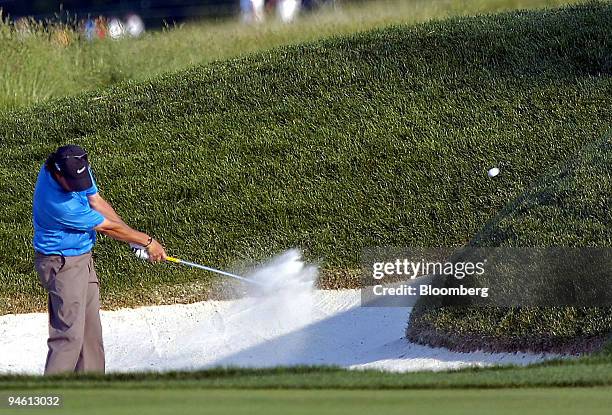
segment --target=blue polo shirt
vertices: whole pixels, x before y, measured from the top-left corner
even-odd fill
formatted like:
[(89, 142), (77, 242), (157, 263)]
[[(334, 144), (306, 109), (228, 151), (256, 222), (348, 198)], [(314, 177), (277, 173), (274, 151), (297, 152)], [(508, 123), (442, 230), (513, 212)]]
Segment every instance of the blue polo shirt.
[(51, 255), (76, 256), (89, 252), (94, 246), (96, 239), (96, 233), (94, 228), (103, 222), (104, 218), (101, 214), (90, 207), (87, 196), (96, 194), (98, 190), (92, 175), (92, 187), (84, 191), (78, 192), (66, 192), (52, 176), (50, 172), (43, 166), (39, 173), (34, 193), (33, 204), (33, 214), (34, 236), (33, 241), (34, 249), (42, 254)]

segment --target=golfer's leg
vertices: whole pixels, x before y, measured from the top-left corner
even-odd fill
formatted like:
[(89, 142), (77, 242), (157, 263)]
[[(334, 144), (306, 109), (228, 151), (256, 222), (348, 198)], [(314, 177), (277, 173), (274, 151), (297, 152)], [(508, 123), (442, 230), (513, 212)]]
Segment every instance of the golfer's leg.
[(87, 294), (87, 303), (85, 315), (85, 326), (83, 346), (77, 364), (76, 370), (80, 372), (82, 371), (93, 372), (105, 372), (105, 359), (102, 333), (102, 329), (99, 311), (100, 307), (99, 298), (99, 284), (96, 282), (89, 282)]
[(74, 371), (82, 348), (85, 322), (85, 313), (87, 289), (87, 268), (83, 269), (76, 257), (66, 257), (64, 266), (48, 278), (49, 308), (49, 327), (48, 352), (45, 370), (45, 374), (50, 374)]
[[(54, 283), (56, 274), (64, 266), (64, 261), (62, 257), (58, 255), (44, 255), (37, 252), (36, 251), (34, 264), (41, 284), (47, 292), (51, 290)], [(53, 306), (51, 294), (48, 293), (47, 298), (49, 328), (48, 326), (49, 334), (53, 330), (51, 322), (52, 322), (54, 317), (53, 312)], [(50, 361), (49, 360), (51, 349), (49, 349), (47, 355), (46, 362)]]

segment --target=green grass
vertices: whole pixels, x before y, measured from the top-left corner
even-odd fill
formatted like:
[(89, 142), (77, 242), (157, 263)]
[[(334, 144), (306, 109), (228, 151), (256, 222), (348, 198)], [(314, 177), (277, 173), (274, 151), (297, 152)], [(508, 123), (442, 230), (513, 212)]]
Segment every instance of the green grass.
[[(366, 246), (452, 246), (464, 244), (508, 203), (538, 181), (539, 175), (603, 136), (612, 115), (611, 42), (612, 4), (593, 3), (584, 6), (547, 11), (526, 11), (397, 27), (298, 46), (192, 69), (141, 83), (129, 83), (103, 91), (49, 102), (30, 109), (0, 115), (1, 152), (0, 171), (0, 314), (44, 307), (44, 297), (32, 268), (31, 196), (36, 175), (47, 154), (60, 144), (77, 143), (89, 150), (101, 192), (131, 224), (158, 237), (174, 255), (231, 269), (293, 246), (302, 247), (310, 259), (320, 259), (325, 272), (358, 270), (360, 251)], [(177, 299), (166, 287), (187, 287), (201, 280), (202, 297), (210, 290), (208, 275), (167, 265), (150, 266), (133, 259), (125, 246), (103, 238), (95, 252), (106, 306), (130, 305)], [(495, 181), (486, 178), (486, 169), (499, 164), (505, 172)]]
[[(546, 173), (539, 182), (498, 213), (474, 238), (472, 245), (480, 247), (499, 246), (555, 246), (578, 247), (585, 246), (612, 247), (612, 213), (609, 209), (612, 191), (612, 134), (607, 134), (604, 138), (571, 157), (569, 162), (563, 163)], [(592, 307), (518, 307), (514, 308), (462, 307), (447, 306), (429, 308), (424, 300), (411, 315), (406, 335), (413, 341), (467, 351), (481, 349), (492, 350), (586, 350), (596, 347), (612, 333), (612, 309)], [(547, 289), (548, 304), (563, 304), (563, 298), (554, 298), (556, 291)], [(555, 281), (567, 275), (547, 275), (546, 286), (554, 286), (561, 283)], [(519, 280), (523, 275), (518, 268), (516, 274), (509, 272), (504, 278)], [(606, 278), (593, 283), (603, 290), (611, 284)]]
[(612, 212), (607, 208), (612, 188), (612, 173), (609, 168), (612, 164), (612, 129), (607, 134), (549, 171), (539, 179), (538, 183), (504, 208), (475, 236), (472, 245), (480, 247), (501, 246), (562, 246), (566, 247), (603, 246), (612, 247)]
[(207, 411), (214, 413), (371, 413), (375, 410), (390, 413), (408, 408), (419, 413), (517, 413), (575, 413), (578, 409), (590, 414), (606, 413), (611, 403), (612, 371), (610, 349), (578, 359), (550, 361), (525, 367), (472, 368), (443, 372), (392, 373), (372, 370), (354, 371), (331, 367), (301, 367), (257, 369), (223, 368), (186, 372), (94, 374), (75, 374), (47, 376), (0, 375), (1, 398), (18, 395), (60, 395), (65, 403), (61, 413), (78, 413), (87, 407), (89, 412), (133, 413), (136, 408), (151, 413)]
[(0, 24), (0, 73), (4, 74), (0, 87), (0, 110), (24, 106), (52, 98), (75, 94), (85, 90), (99, 89), (128, 80), (144, 80), (157, 75), (187, 68), (191, 66), (265, 50), (273, 47), (318, 39), (333, 35), (346, 34), (392, 24), (417, 22), (437, 18), (521, 8), (531, 8), (576, 3), (571, 0), (389, 0), (354, 4), (338, 2), (341, 7), (335, 13), (327, 10), (303, 18), (291, 25), (269, 22), (263, 25), (247, 26), (240, 24), (237, 20), (207, 21), (172, 28), (163, 32), (150, 32), (139, 40), (107, 41), (90, 43), (80, 40), (72, 30), (65, 31), (66, 39), (71, 39), (67, 46), (58, 41), (58, 33), (64, 33), (65, 27), (54, 26), (49, 30), (36, 30), (35, 35), (25, 38), (17, 34), (6, 24)]
[[(503, 390), (487, 391), (472, 390), (468, 391), (447, 390), (427, 391), (349, 391), (327, 390), (310, 391), (300, 390), (285, 391), (275, 390), (205, 390), (192, 389), (178, 390), (95, 390), (61, 391), (64, 403), (63, 409), (20, 409), (15, 411), (21, 414), (56, 413), (69, 414), (85, 413), (92, 414), (130, 414), (137, 410), (151, 415), (180, 413), (251, 414), (370, 414), (376, 412), (388, 414), (404, 414), (409, 411), (421, 414), (464, 414), (468, 415), (507, 414), (574, 414), (578, 411), (594, 415), (607, 413), (612, 401), (611, 388)], [(32, 393), (49, 394), (51, 390), (45, 390)]]
[(608, 350), (588, 356), (573, 359), (553, 360), (524, 367), (502, 366), (487, 368), (470, 368), (453, 371), (435, 372), (395, 373), (371, 370), (355, 371), (331, 367), (282, 367), (261, 369), (221, 368), (190, 372), (138, 373), (118, 373), (105, 375), (85, 374), (75, 374), (47, 376), (0, 375), (0, 388), (7, 390), (19, 390), (48, 388), (61, 389), (105, 389), (109, 388), (144, 389), (200, 388), (205, 389), (400, 389), (464, 389), (570, 387), (612, 386), (612, 356)]

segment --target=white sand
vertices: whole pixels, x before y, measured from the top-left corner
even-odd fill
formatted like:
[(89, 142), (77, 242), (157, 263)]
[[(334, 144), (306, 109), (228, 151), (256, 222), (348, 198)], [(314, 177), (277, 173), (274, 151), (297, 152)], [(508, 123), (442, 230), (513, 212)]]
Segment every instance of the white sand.
[[(545, 356), (528, 354), (455, 353), (442, 348), (433, 348), (412, 344), (403, 337), (409, 310), (403, 308), (361, 308), (359, 290), (316, 291), (313, 296), (313, 313), (291, 322), (280, 317), (277, 325), (272, 318), (261, 324), (257, 315), (276, 311), (270, 302), (245, 299), (234, 301), (212, 301), (186, 305), (176, 305), (105, 311), (102, 315), (108, 371), (118, 372), (148, 370), (193, 369), (224, 365), (259, 367), (266, 366), (307, 364), (316, 365), (338, 365), (351, 368), (372, 368), (394, 371), (439, 370), (496, 364), (526, 364), (541, 360)], [(0, 372), (42, 373), (46, 354), (47, 318), (45, 313), (0, 316)]]
[[(312, 268), (303, 266), (296, 251), (290, 251), (251, 276), (261, 281), (271, 269), (286, 282), (282, 289), (272, 287), (266, 294), (230, 301), (209, 301), (192, 304), (149, 307), (102, 312), (108, 372), (183, 370), (193, 370), (217, 366), (259, 367), (285, 365), (335, 365), (355, 369), (370, 368), (391, 371), (441, 370), (497, 364), (527, 364), (546, 359), (543, 355), (521, 354), (459, 353), (412, 344), (403, 337), (410, 309), (361, 307), (359, 290), (322, 291), (312, 289), (312, 280), (316, 275)], [(0, 372), (42, 374), (46, 355), (47, 315), (42, 313), (0, 316)]]

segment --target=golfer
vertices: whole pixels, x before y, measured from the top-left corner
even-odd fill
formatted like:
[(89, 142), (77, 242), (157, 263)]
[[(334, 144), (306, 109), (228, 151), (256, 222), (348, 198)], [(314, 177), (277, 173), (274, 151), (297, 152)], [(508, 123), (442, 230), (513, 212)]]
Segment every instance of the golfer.
[(129, 227), (100, 195), (92, 175), (85, 150), (75, 145), (68, 145), (59, 148), (49, 156), (39, 173), (34, 193), (33, 212), (35, 267), (42, 285), (48, 293), (49, 330), (48, 351), (44, 374), (91, 371), (104, 373), (105, 361), (101, 323), (99, 313), (99, 284), (95, 271), (91, 252), (96, 240), (96, 231), (118, 240), (143, 246), (147, 251), (152, 262), (166, 259), (164, 248), (150, 236)]

